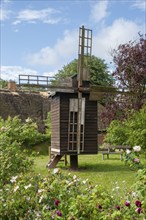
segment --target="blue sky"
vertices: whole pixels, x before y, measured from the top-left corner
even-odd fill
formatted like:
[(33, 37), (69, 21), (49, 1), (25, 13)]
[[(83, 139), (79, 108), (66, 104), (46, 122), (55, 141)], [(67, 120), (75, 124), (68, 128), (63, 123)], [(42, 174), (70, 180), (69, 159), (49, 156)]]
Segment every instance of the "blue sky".
[(78, 51), (78, 35), (79, 27), (83, 25), (87, 28), (92, 29), (93, 33), (93, 45), (92, 54), (105, 60), (109, 64), (112, 60), (110, 53), (112, 49), (115, 49), (119, 44), (128, 42), (130, 40), (138, 40), (138, 31), (142, 34), (146, 34), (146, 0), (36, 0), (0, 0), (1, 17), (0, 15), (1, 29), (1, 53), (0, 62), (1, 66), (0, 70), (2, 79), (13, 80), (17, 80), (19, 74), (29, 74), (51, 76), (64, 66), (77, 57)]

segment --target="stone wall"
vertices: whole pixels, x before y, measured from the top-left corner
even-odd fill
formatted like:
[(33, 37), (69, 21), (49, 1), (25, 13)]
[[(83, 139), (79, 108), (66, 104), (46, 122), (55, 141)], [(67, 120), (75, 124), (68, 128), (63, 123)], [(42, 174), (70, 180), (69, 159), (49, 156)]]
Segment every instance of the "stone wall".
[(0, 116), (5, 119), (9, 116), (13, 117), (18, 115), (23, 121), (27, 118), (29, 117), (33, 119), (38, 125), (39, 130), (43, 132), (45, 127), (44, 121), (47, 117), (47, 114), (50, 110), (50, 104), (47, 93), (34, 93), (18, 91), (16, 92), (11, 92), (8, 90), (0, 90)]

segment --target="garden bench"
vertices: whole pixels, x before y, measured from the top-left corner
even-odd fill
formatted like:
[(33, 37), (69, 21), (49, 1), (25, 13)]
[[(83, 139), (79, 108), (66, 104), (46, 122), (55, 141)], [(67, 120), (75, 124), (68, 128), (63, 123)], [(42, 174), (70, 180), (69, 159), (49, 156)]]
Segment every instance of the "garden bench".
[(108, 156), (107, 157), (107, 159), (109, 159), (109, 155), (111, 154), (120, 155), (120, 157), (121, 161), (123, 157), (123, 153), (128, 149), (132, 149), (131, 148), (130, 146), (125, 146), (121, 145), (117, 146), (109, 145), (105, 145), (104, 149), (103, 147), (101, 152), (102, 154), (102, 158), (104, 161), (104, 155)]

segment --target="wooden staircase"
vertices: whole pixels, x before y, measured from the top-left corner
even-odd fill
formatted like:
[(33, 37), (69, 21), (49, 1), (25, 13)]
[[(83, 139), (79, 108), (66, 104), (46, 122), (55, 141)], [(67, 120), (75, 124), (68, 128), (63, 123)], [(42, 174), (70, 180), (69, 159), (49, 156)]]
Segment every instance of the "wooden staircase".
[(63, 155), (53, 154), (51, 157), (51, 158), (47, 165), (47, 168), (55, 168), (57, 164), (61, 159)]

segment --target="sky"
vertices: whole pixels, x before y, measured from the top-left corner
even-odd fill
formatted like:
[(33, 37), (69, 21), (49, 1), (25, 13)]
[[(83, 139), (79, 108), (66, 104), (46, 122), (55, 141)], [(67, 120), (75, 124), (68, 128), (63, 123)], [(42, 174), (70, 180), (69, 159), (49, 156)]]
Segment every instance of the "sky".
[(18, 81), (19, 74), (33, 75), (52, 76), (65, 65), (69, 63), (73, 60), (78, 57), (78, 42), (79, 28), (83, 25), (87, 28), (92, 30), (93, 37), (92, 54), (104, 60), (108, 64), (109, 69), (113, 69), (111, 51), (117, 48), (119, 44), (126, 43), (132, 40), (138, 40), (139, 36), (138, 33), (145, 34), (146, 32), (146, 0), (0, 0), (0, 29), (1, 33), (0, 38), (0, 70), (1, 78), (5, 80), (13, 80)]

